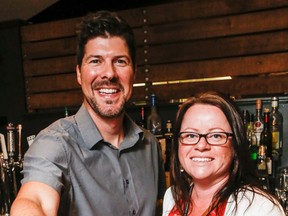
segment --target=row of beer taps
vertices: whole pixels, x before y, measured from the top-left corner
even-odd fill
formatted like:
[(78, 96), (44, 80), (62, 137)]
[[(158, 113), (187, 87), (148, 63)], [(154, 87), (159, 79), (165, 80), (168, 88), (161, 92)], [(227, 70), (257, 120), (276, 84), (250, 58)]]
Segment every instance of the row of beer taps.
[[(6, 146), (5, 136), (0, 133), (1, 150), (0, 157), (0, 173), (1, 177), (0, 182), (0, 215), (9, 216), (10, 209), (13, 202), (18, 192), (20, 186), (21, 171), (23, 166), (22, 147), (22, 126), (23, 125), (19, 124), (15, 127), (12, 123), (8, 123), (6, 128), (7, 132), (7, 144)], [(17, 150), (15, 149), (17, 145)]]

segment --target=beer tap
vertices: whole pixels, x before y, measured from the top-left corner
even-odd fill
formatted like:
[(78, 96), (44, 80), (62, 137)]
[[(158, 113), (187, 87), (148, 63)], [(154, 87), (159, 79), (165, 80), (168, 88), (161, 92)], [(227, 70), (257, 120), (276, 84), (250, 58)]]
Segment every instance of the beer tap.
[(8, 161), (8, 157), (6, 145), (5, 138), (3, 134), (0, 134), (0, 137), (1, 147), (3, 155), (3, 159), (6, 161)]
[(9, 164), (7, 151), (5, 139), (4, 135), (0, 133), (0, 137), (1, 147), (2, 152), (0, 155), (0, 182), (1, 188), (0, 186), (1, 192), (1, 197), (0, 195), (1, 201), (1, 212), (4, 213), (4, 216), (9, 216), (9, 213), (12, 202), (11, 198), (10, 185), (9, 175), (8, 174)]
[(13, 124), (11, 123), (9, 123), (6, 128), (7, 129), (8, 153), (8, 159), (9, 161), (7, 171), (8, 177), (9, 175), (10, 185), (12, 186), (11, 190), (12, 188), (11, 195), (13, 200), (16, 196), (18, 192), (17, 180), (16, 176), (16, 172), (15, 156), (15, 128)]
[(18, 124), (16, 128), (17, 128), (18, 140), (18, 160), (16, 164), (19, 168), (22, 168), (23, 164), (22, 151), (22, 126), (21, 124)]
[[(12, 123), (9, 123), (6, 128), (7, 132), (7, 147), (6, 144), (4, 134), (0, 134), (0, 141), (1, 145), (2, 153), (0, 153), (0, 195), (1, 193), (0, 200), (1, 209), (0, 215), (9, 216), (10, 207), (16, 196), (18, 192), (18, 187), (20, 187), (20, 180), (19, 180), (22, 167), (23, 167), (22, 146), (22, 125), (18, 124), (15, 128)], [(16, 146), (16, 137), (17, 139), (17, 151), (15, 150)], [(15, 134), (17, 129), (17, 138)], [(18, 153), (18, 157), (16, 157), (16, 152)]]
[(9, 123), (6, 128), (7, 130), (7, 135), (8, 149), (8, 153), (9, 165), (14, 165), (13, 162), (14, 164), (15, 148), (15, 137), (14, 132), (15, 128), (13, 124), (11, 123)]

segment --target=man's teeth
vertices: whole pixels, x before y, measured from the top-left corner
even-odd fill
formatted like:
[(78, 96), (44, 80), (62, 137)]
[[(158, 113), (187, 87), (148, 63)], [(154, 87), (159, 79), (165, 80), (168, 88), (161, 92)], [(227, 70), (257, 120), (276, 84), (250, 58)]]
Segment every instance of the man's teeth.
[(99, 93), (103, 93), (108, 94), (116, 93), (118, 91), (115, 89), (101, 89), (100, 88)]
[(192, 158), (192, 161), (201, 162), (205, 162), (212, 161), (212, 159), (210, 158)]

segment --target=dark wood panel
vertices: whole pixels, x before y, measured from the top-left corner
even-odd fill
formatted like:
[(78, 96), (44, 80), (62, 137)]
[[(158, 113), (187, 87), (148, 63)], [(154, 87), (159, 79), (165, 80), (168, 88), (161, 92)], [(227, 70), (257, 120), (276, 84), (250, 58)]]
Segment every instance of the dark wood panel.
[(27, 98), (28, 106), (28, 110), (30, 113), (45, 109), (51, 109), (65, 107), (75, 107), (81, 105), (83, 98), (81, 90), (77, 91), (70, 91), (60, 92), (41, 94), (37, 94), (31, 95)]
[[(246, 97), (255, 95), (288, 94), (288, 62), (288, 0), (282, 0), (236, 0), (232, 1), (222, 0), (191, 0), (118, 12), (133, 26), (136, 37), (138, 60), (138, 70), (135, 83), (145, 82), (147, 86), (135, 87), (130, 103), (135, 104), (146, 100), (152, 92), (156, 93), (160, 101), (168, 102), (172, 99), (185, 98), (198, 91), (211, 90), (219, 90), (238, 97)], [(23, 41), (24, 74), (26, 79), (27, 105), (29, 112), (56, 108), (81, 106), (82, 101), (82, 94), (76, 79), (75, 69), (76, 63), (75, 55), (76, 51), (75, 35), (76, 25), (80, 18), (76, 18), (48, 23), (24, 26), (21, 30)], [(231, 76), (233, 80), (168, 84), (162, 85), (167, 81), (208, 78), (218, 76)], [(162, 81), (161, 85), (154, 84)]]
[[(211, 90), (221, 91), (237, 97), (245, 97), (256, 95), (268, 95), (288, 93), (288, 75), (281, 76), (271, 76), (259, 77), (257, 80), (250, 77), (246, 77), (236, 78), (231, 80), (219, 81), (184, 83), (165, 85), (152, 86), (149, 91), (145, 91), (145, 87), (140, 87), (134, 88), (132, 97), (129, 104), (136, 104), (139, 102), (145, 101), (147, 95), (149, 96), (151, 92), (156, 93), (159, 99), (166, 102), (172, 99), (176, 100), (186, 98), (197, 92)], [(81, 90), (48, 93), (38, 94), (31, 94), (27, 99), (30, 112), (40, 109), (55, 108), (69, 106), (79, 106), (82, 101)], [(171, 97), (171, 92), (173, 93)]]
[(66, 74), (51, 76), (46, 76), (27, 78), (26, 81), (26, 90), (29, 94), (45, 92), (66, 91), (77, 89), (81, 89), (78, 83), (77, 82), (76, 73), (71, 73), (73, 74)]
[(177, 22), (152, 26), (153, 25), (145, 27), (146, 34), (143, 34), (144, 30), (140, 29), (135, 30), (135, 34), (139, 40), (140, 45), (145, 46), (143, 45), (163, 44), (172, 43), (180, 41), (184, 41), (210, 38), (246, 34), (261, 32), (281, 30), (288, 28), (288, 8), (283, 8), (267, 11), (262, 11), (253, 13), (234, 15), (217, 18), (213, 17), (205, 19), (187, 20), (181, 22)]
[(75, 55), (76, 53), (76, 37), (71, 37), (73, 38), (64, 38), (53, 40), (37, 42), (30, 43), (26, 43), (22, 44), (23, 54), (23, 59), (25, 60), (30, 59), (35, 59), (48, 58), (60, 56), (71, 55)]
[[(172, 44), (168, 44), (160, 46), (151, 46), (148, 48), (139, 48), (137, 52), (139, 65), (148, 64), (167, 63), (172, 62), (215, 58), (231, 56), (252, 55), (263, 53), (283, 52), (288, 50), (288, 31), (281, 31), (279, 32), (270, 32), (261, 34), (224, 38), (213, 39), (180, 43)], [(30, 50), (28, 56), (30, 55), (34, 58), (47, 56), (48, 57), (60, 55), (75, 53), (76, 48), (72, 38), (70, 41), (63, 40), (62, 45), (54, 46), (50, 42), (41, 43), (43, 46), (26, 46), (26, 53)], [(46, 60), (40, 61), (30, 61), (25, 63), (27, 67), (35, 68), (40, 63), (42, 67)], [(53, 59), (46, 59), (50, 63)], [(181, 50), (182, 52), (176, 53), (177, 50)], [(70, 47), (74, 45), (74, 49)], [(35, 66), (28, 64), (36, 64)], [(57, 44), (61, 42), (58, 40)]]
[(151, 25), (170, 22), (173, 22), (181, 20), (186, 20), (198, 18), (209, 17), (213, 17), (225, 15), (234, 14), (245, 13), (260, 10), (262, 10), (288, 6), (287, 0), (277, 0), (273, 1), (269, 0), (235, 0), (231, 1), (227, 0), (207, 0), (203, 1), (195, 0), (191, 0), (189, 1), (160, 5), (147, 8), (147, 12), (148, 22)]
[(172, 99), (186, 98), (197, 92), (210, 90), (219, 91), (238, 97), (265, 96), (279, 94), (288, 94), (288, 74), (281, 76), (269, 76), (259, 77), (256, 79), (253, 77), (243, 77), (237, 78), (230, 80), (220, 81), (200, 82), (176, 84), (152, 86), (146, 94), (145, 87), (139, 87), (134, 89), (133, 97), (131, 101), (143, 100), (143, 98), (151, 93), (155, 93), (159, 99), (166, 102)]
[[(150, 67), (148, 77), (143, 68), (138, 70), (135, 83), (144, 82), (147, 76), (151, 82), (168, 81), (188, 79), (193, 79), (206, 78), (220, 76), (247, 76), (271, 73), (280, 73), (288, 71), (288, 61), (284, 60), (288, 58), (288, 53), (276, 54), (235, 58), (222, 59), (207, 61), (202, 61), (186, 63), (157, 65)], [(54, 75), (26, 78), (26, 84), (28, 93), (46, 92), (50, 92), (80, 88), (76, 80), (76, 73), (70, 73), (72, 74)], [(181, 79), (179, 76), (181, 73)]]
[[(247, 1), (238, 0), (233, 2), (226, 0), (222, 0), (220, 1), (215, 0), (211, 1), (189, 1), (156, 6), (119, 11), (119, 14), (125, 18), (132, 27), (136, 28), (141, 26), (158, 24), (193, 19), (201, 17), (214, 17), (217, 15), (224, 15), (241, 13), (251, 11), (288, 6), (288, 2), (284, 0), (272, 1), (267, 0)], [(75, 35), (76, 27), (77, 23), (80, 21), (81, 17), (77, 18), (50, 22), (24, 26), (21, 28), (22, 42), (31, 41), (38, 41), (66, 37), (70, 37)], [(274, 14), (263, 12), (262, 14), (250, 17), (254, 22), (248, 22), (250, 20), (245, 20), (248, 24), (256, 30), (252, 23), (258, 23), (253, 19), (257, 18), (264, 18), (263, 22), (276, 23), (279, 17), (278, 13), (276, 20), (271, 20), (271, 18)], [(197, 30), (202, 30), (204, 26), (211, 30), (208, 19), (204, 25), (200, 19), (199, 22), (194, 22), (193, 25)], [(163, 32), (160, 26), (158, 26), (154, 29), (152, 28), (148, 31), (151, 32), (150, 40), (154, 38), (153, 32)], [(216, 25), (214, 27), (224, 23), (228, 24), (228, 20), (225, 18), (219, 18), (219, 21), (215, 20)], [(231, 19), (229, 23), (232, 25), (230, 27), (236, 26), (239, 22), (243, 24), (243, 20), (235, 20)], [(187, 33), (191, 33), (187, 36), (191, 38), (189, 35), (193, 35), (198, 32), (192, 32), (188, 29)], [(170, 27), (164, 26), (163, 28), (175, 29), (172, 24)], [(282, 24), (285, 19), (286, 15), (283, 19), (284, 20), (278, 24)], [(198, 29), (197, 25), (200, 25), (202, 28)], [(282, 11), (283, 15), (285, 15), (285, 11)], [(175, 32), (183, 34), (177, 31)]]
[[(21, 36), (23, 42), (29, 42), (42, 41), (59, 38), (75, 36), (78, 23), (79, 23), (82, 17), (78, 17), (80, 18), (66, 19), (62, 20), (43, 23), (26, 25), (21, 27)], [(143, 25), (142, 12), (143, 9), (131, 9), (133, 10), (119, 11), (119, 15), (126, 19), (126, 20), (133, 28), (138, 26), (138, 27)]]
[(76, 55), (77, 44), (76, 40), (77, 40), (76, 36), (68, 38), (63, 38), (51, 40), (42, 41), (30, 42), (22, 43), (23, 56), (23, 60), (35, 60), (39, 59), (55, 57), (59, 57), (67, 55)]
[(145, 25), (144, 17), (146, 17), (147, 13), (147, 9), (145, 8), (134, 8), (136, 9), (131, 9), (127, 10), (117, 11), (117, 13), (127, 21), (132, 28), (135, 28), (142, 27), (144, 23)]
[[(219, 76), (254, 76), (261, 75), (269, 73), (280, 73), (288, 71), (288, 52), (283, 53), (279, 53), (263, 55), (250, 56), (231, 58), (207, 60), (205, 61), (183, 62), (170, 64), (152, 65), (143, 67), (139, 67), (136, 78), (136, 82), (144, 82), (148, 77), (150, 82), (157, 82), (165, 80), (170, 81), (170, 80), (189, 79), (195, 79)], [(149, 71), (145, 73), (145, 69)]]
[(23, 42), (32, 41), (39, 41), (58, 38), (69, 37), (74, 36), (76, 33), (76, 26), (80, 19), (81, 18), (74, 18), (72, 19), (63, 20), (36, 24), (32, 24), (25, 26), (24, 25), (21, 29), (21, 34), (22, 40)]
[(138, 49), (138, 61), (139, 65), (148, 64), (162, 64), (172, 62), (190, 61), (201, 60), (216, 58), (231, 57), (269, 53), (288, 51), (288, 34), (287, 30), (282, 32), (270, 32), (261, 34), (237, 36), (238, 37), (230, 37), (216, 38), (205, 40), (168, 44), (157, 46), (149, 46), (149, 48), (144, 48)]
[[(247, 1), (239, 0), (230, 1), (224, 0), (214, 0), (200, 1), (193, 0), (189, 1), (179, 2), (155, 6), (119, 11), (119, 14), (125, 18), (132, 27), (138, 27), (142, 25), (165, 23), (202, 17), (207, 17), (231, 14), (241, 13), (258, 10), (287, 6), (288, 4), (286, 0), (279, 0), (275, 1), (267, 0), (245, 0)], [(65, 37), (69, 37), (76, 34), (75, 33), (76, 24), (80, 21), (80, 18), (69, 19), (38, 24), (32, 24), (22, 27), (22, 37), (23, 41), (35, 41), (51, 39)], [(142, 19), (147, 17), (146, 22)]]
[(35, 76), (47, 75), (49, 74), (54, 75), (52, 74), (69, 73), (75, 71), (76, 65), (76, 57), (74, 56), (67, 56), (65, 57), (53, 58), (40, 60), (34, 61), (25, 61), (23, 62), (24, 70), (24, 74), (26, 77)]
[[(261, 52), (267, 52), (282, 51), (287, 49), (287, 28), (282, 32), (265, 33), (257, 35), (250, 35), (226, 38), (228, 37), (204, 40), (198, 40), (184, 43), (185, 39), (174, 35), (168, 40), (171, 42), (161, 46), (153, 46), (150, 44), (148, 48), (141, 48), (138, 52), (139, 64), (145, 64), (145, 59), (148, 59), (150, 64), (169, 60), (169, 62), (191, 60), (191, 55), (195, 59), (218, 57), (216, 54), (221, 54), (219, 57), (248, 54), (249, 55)], [(76, 38), (65, 38), (61, 39), (34, 43), (29, 43), (23, 44), (24, 55), (24, 59), (33, 59), (69, 55), (75, 55), (76, 49)], [(163, 44), (163, 35), (167, 35), (165, 31), (160, 34), (154, 35), (153, 40), (160, 40)], [(181, 51), (181, 55), (175, 55), (175, 51)], [(139, 35), (144, 35), (143, 30), (140, 29)], [(183, 27), (183, 29), (187, 29), (189, 27)], [(146, 49), (147, 54), (143, 53)], [(145, 39), (143, 37), (143, 44)], [(170, 43), (172, 42), (178, 42), (176, 43)]]

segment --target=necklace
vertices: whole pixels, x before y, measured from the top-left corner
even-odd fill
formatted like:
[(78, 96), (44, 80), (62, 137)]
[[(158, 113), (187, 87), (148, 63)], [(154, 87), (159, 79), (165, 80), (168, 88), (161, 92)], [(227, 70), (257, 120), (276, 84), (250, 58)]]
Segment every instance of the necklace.
[[(183, 216), (188, 216), (188, 212), (190, 207), (190, 202), (188, 199), (188, 202), (186, 202)], [(191, 197), (192, 193), (193, 185), (191, 185), (189, 191), (189, 197)]]

